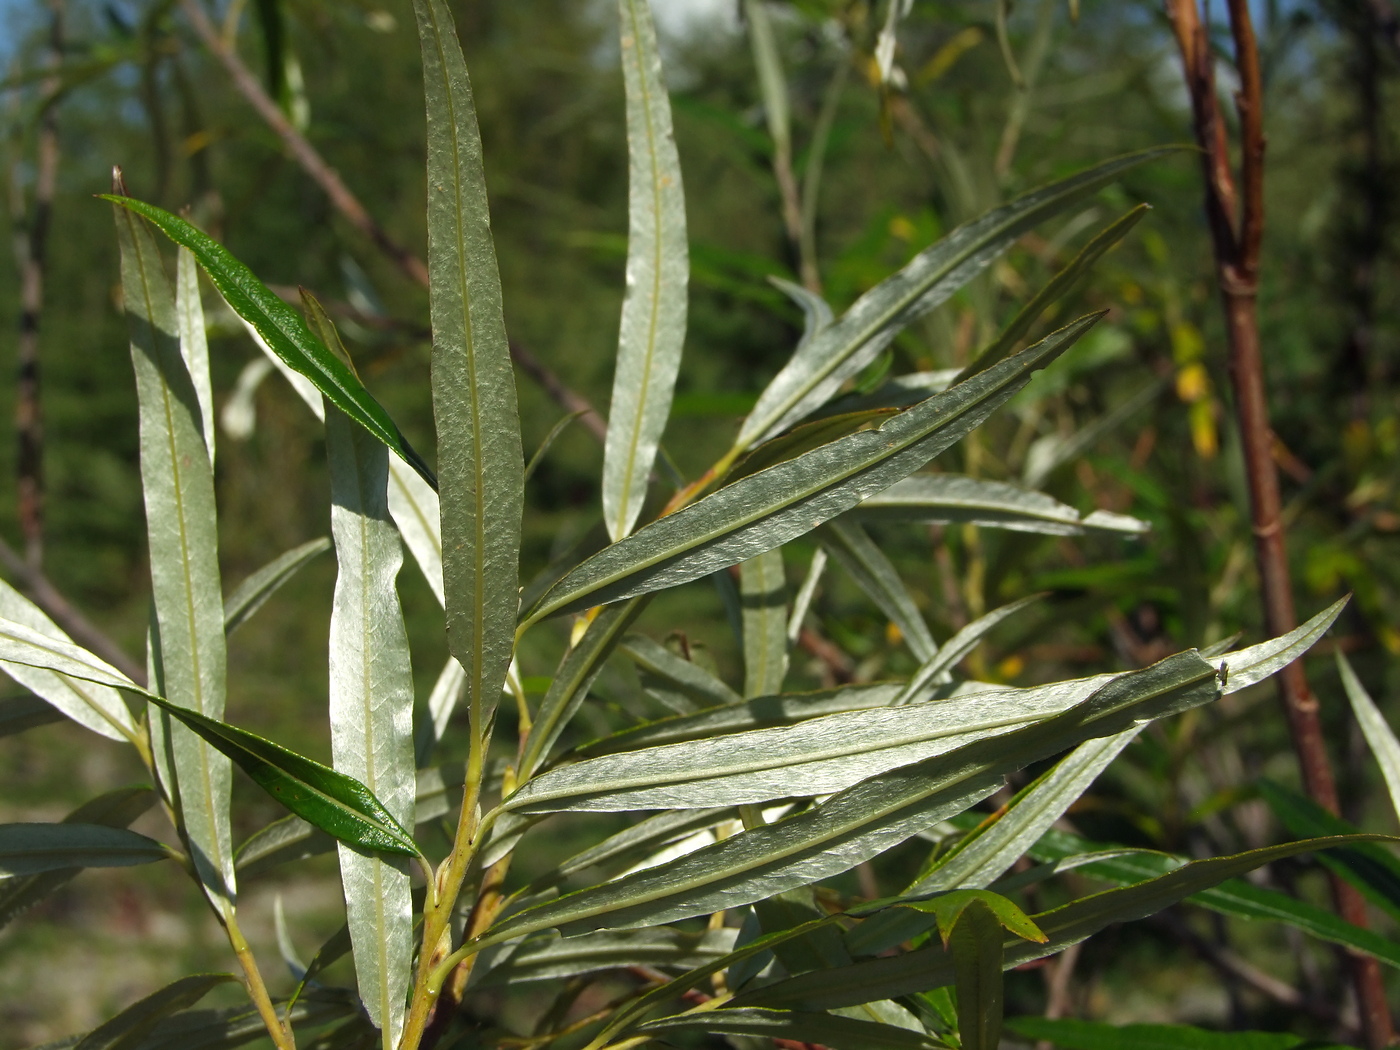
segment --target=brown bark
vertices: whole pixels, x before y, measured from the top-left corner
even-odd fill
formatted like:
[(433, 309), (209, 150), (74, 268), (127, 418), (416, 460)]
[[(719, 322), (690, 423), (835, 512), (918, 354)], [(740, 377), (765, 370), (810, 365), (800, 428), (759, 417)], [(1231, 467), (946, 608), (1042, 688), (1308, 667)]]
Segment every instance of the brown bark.
[[(1195, 134), (1202, 153), (1206, 213), (1211, 231), (1229, 344), (1229, 368), (1250, 496), (1252, 528), (1266, 630), (1272, 635), (1284, 634), (1298, 626), (1291, 585), (1257, 315), (1259, 263), (1263, 229), (1263, 168), (1265, 144), (1262, 121), (1263, 92), (1258, 52), (1247, 0), (1228, 0), (1229, 18), (1241, 88), (1235, 97), (1241, 140), (1240, 187), (1237, 191), (1229, 154), (1228, 133), (1215, 89), (1213, 54), (1195, 0), (1165, 0), (1179, 47), (1191, 100)], [(1278, 689), (1306, 790), (1320, 804), (1336, 814), (1338, 798), (1315, 697), (1310, 691), (1302, 663), (1296, 661), (1277, 675)], [(1378, 1048), (1391, 1044), (1393, 1033), (1378, 962), (1372, 957), (1351, 953), (1349, 963), (1368, 1047)], [(1355, 888), (1335, 877), (1331, 885), (1338, 912), (1348, 921), (1363, 927), (1368, 925), (1364, 902)]]

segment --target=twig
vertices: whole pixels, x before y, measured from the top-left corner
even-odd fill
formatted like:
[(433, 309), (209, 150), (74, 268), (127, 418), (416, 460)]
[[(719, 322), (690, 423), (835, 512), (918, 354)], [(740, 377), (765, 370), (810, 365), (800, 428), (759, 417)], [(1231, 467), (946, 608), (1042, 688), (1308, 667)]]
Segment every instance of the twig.
[(146, 685), (145, 670), (133, 661), (115, 642), (83, 616), (57, 589), (39, 569), (32, 566), (2, 539), (0, 539), (0, 562), (34, 602), (76, 641), (115, 667), (139, 685)]
[(181, 6), (196, 34), (225, 68), (237, 89), (282, 141), (296, 162), (327, 194), (336, 208), (350, 223), (367, 236), (411, 278), (426, 287), (429, 282), (427, 268), (420, 258), (390, 236), (374, 219), (315, 148), (290, 122), (277, 104), (266, 92), (256, 76), (241, 60), (233, 46), (226, 43), (196, 0), (181, 0)]
[[(1194, 130), (1202, 150), (1206, 212), (1212, 236), (1230, 348), (1229, 366), (1250, 494), (1253, 530), (1266, 629), (1274, 636), (1285, 634), (1298, 625), (1291, 585), (1257, 319), (1257, 296), (1263, 221), (1263, 166), (1265, 143), (1262, 121), (1263, 92), (1259, 56), (1247, 0), (1229, 0), (1230, 25), (1241, 87), (1235, 98), (1241, 135), (1240, 188), (1237, 192), (1229, 155), (1227, 131), (1215, 89), (1214, 64), (1207, 33), (1194, 0), (1164, 0), (1181, 54), (1192, 106)], [(1338, 797), (1319, 718), (1318, 703), (1309, 688), (1302, 662), (1295, 661), (1278, 674), (1278, 687), (1306, 788), (1314, 800), (1335, 814), (1338, 810)], [(1368, 1047), (1380, 1048), (1392, 1042), (1392, 1025), (1377, 960), (1367, 956), (1348, 954)], [(1356, 889), (1334, 877), (1331, 884), (1337, 909), (1345, 920), (1364, 927), (1368, 923), (1364, 903)]]
[[(10, 175), (10, 197), (17, 268), (20, 276), (20, 316), (16, 355), (15, 423), (17, 442), (17, 514), (24, 541), (26, 562), (37, 570), (42, 565), (44, 514), (43, 455), (43, 420), (40, 394), (39, 331), (42, 311), (47, 241), (56, 186), (59, 152), (56, 109), (62, 83), (56, 75), (45, 78), (40, 87), (40, 113), (36, 147), (37, 159), (32, 212), (26, 209), (20, 171), (20, 153), (16, 150)], [(49, 0), (51, 16), (48, 66), (56, 70), (62, 61), (65, 9), (64, 0)]]

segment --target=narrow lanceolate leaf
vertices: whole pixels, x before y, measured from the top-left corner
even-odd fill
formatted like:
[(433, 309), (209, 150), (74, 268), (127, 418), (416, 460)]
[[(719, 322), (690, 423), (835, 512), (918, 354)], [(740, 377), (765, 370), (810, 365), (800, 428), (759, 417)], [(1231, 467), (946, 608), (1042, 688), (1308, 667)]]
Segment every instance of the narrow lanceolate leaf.
[(445, 607), (440, 506), (438, 495), (426, 482), (400, 460), (396, 458), (390, 461), (389, 509), (403, 539), (439, 604)]
[(1129, 516), (1096, 510), (1085, 515), (1043, 493), (1004, 482), (987, 481), (962, 475), (941, 473), (913, 475), (862, 501), (849, 515), (863, 521), (916, 522), (944, 524), (973, 524), (1016, 531), (1068, 536), (1092, 532), (1114, 532), (1135, 536), (1150, 529), (1149, 524)]
[(279, 556), (246, 578), (225, 601), (223, 610), (225, 633), (229, 635), (245, 622), (278, 590), (314, 558), (331, 548), (329, 539), (321, 537), (298, 546)]
[(794, 646), (799, 640), (805, 621), (828, 561), (828, 556), (824, 548), (818, 548), (814, 553), (806, 575), (796, 595), (788, 626), (788, 642)]
[(528, 610), (526, 624), (563, 612), (676, 586), (783, 545), (915, 471), (978, 425), (1026, 383), (1032, 372), (1056, 358), (1096, 322), (1097, 315), (1079, 320), (963, 384), (894, 416), (877, 429), (858, 432), (729, 484), (691, 506), (663, 518), (593, 556), (560, 579)]
[(987, 613), (960, 630), (921, 666), (906, 686), (896, 704), (909, 703), (923, 695), (930, 685), (945, 680), (952, 668), (972, 652), (988, 633), (1001, 622), (1040, 599), (1043, 595), (1032, 595)]
[(360, 848), (413, 856), (418, 852), (409, 833), (363, 783), (254, 734), (222, 722), (206, 718), (147, 693), (146, 700), (162, 708), (238, 764), (259, 785), (292, 812), (347, 844)]
[(193, 253), (181, 246), (177, 253), (176, 307), (181, 355), (195, 389), (206, 448), (212, 465), (215, 457), (215, 422), (206, 329), (198, 278), (197, 262)]
[[(140, 457), (149, 544), (154, 611), (160, 646), (160, 681), (152, 686), (171, 703), (214, 720), (223, 716), (226, 682), (226, 653), (213, 478), (195, 387), (181, 354), (175, 303), (153, 235), (134, 209), (115, 208), (121, 250), (123, 289), (139, 403)], [(192, 861), (210, 902), (224, 915), (234, 908), (235, 890), (229, 810), (232, 770), (228, 760), (184, 727), (171, 726), (168, 738), (176, 784), (166, 785), (178, 802), (182, 834), (189, 840)], [(122, 196), (113, 203), (128, 206), (136, 203)]]
[(787, 668), (786, 603), (786, 581), (781, 550), (775, 549), (743, 562), (740, 567), (744, 658), (745, 662), (745, 696), (750, 698), (780, 693)]
[(921, 661), (931, 660), (938, 649), (918, 608), (894, 566), (860, 525), (852, 521), (838, 519), (822, 527), (817, 534), (824, 548), (839, 563), (898, 629), (914, 655)]
[[(1113, 736), (1085, 742), (1045, 774), (1017, 794), (998, 817), (969, 834), (929, 874), (906, 889), (905, 896), (939, 893), (962, 888), (985, 888), (993, 883), (1036, 843), (1049, 827), (1077, 800), (1099, 774), (1142, 729), (1138, 725)], [(848, 934), (847, 943), (852, 954), (873, 955), (899, 944), (932, 927), (932, 922), (905, 909), (892, 909), (862, 923)]]
[(1372, 752), (1378, 763), (1390, 794), (1393, 807), (1400, 815), (1400, 742), (1357, 676), (1343, 653), (1339, 649), (1335, 655), (1339, 672), (1354, 715)]
[(1040, 314), (1070, 291), (1102, 255), (1124, 238), (1150, 208), (1142, 203), (1093, 237), (1067, 266), (1062, 270), (1023, 307), (992, 344), (983, 350), (959, 375), (959, 379), (966, 378), (1004, 358), (1027, 333)]
[(126, 829), (94, 824), (61, 822), (0, 824), (0, 880), (71, 868), (132, 866), (166, 859), (172, 855), (171, 850), (162, 843)]
[(308, 379), (329, 400), (417, 470), (431, 485), (436, 483), (431, 470), (398, 430), (396, 424), (347, 366), (313, 335), (300, 314), (286, 304), (225, 248), (186, 221), (152, 205), (123, 196), (102, 195), (106, 199), (149, 220), (176, 243), (191, 250), (229, 306), (248, 323), (283, 364)]
[(192, 1006), (219, 984), (237, 980), (235, 975), (228, 973), (211, 973), (184, 977), (140, 1000), (91, 1032), (75, 1045), (74, 1050), (133, 1050), (141, 1045), (142, 1038), (164, 1018)]
[[(1189, 863), (1169, 873), (1137, 884), (1092, 895), (1031, 917), (1048, 939), (1041, 944), (1010, 936), (1004, 941), (1003, 967), (1008, 969), (1061, 951), (1112, 924), (1133, 921), (1155, 913), (1187, 897), (1271, 862), (1304, 853), (1386, 838), (1371, 835), (1318, 838)], [(862, 960), (850, 966), (796, 976), (734, 997), (732, 1005), (795, 1009), (830, 1009), (947, 986), (955, 981), (951, 956), (937, 943), (931, 947), (890, 957)]]
[(603, 482), (604, 519), (614, 542), (629, 534), (642, 509), (657, 449), (669, 415), (685, 337), (689, 267), (684, 195), (666, 85), (648, 0), (618, 0), (621, 52), (625, 86), (629, 164), (629, 228), (626, 279), (616, 367), (604, 453)]
[(433, 332), (432, 387), (438, 445), (444, 585), (449, 650), (467, 672), (466, 692), (474, 734), (481, 737), (501, 692), (512, 655), (518, 596), (518, 560), (523, 500), (523, 457), (514, 381), (503, 317), (500, 284), (492, 239), (480, 140), (467, 68), (445, 0), (414, 0), (423, 60), (427, 109), (430, 303)]
[[(14, 680), (28, 688), (58, 711), (87, 728), (110, 739), (124, 741), (137, 739), (138, 730), (126, 703), (115, 689), (30, 666), (0, 660), (0, 668)], [(0, 617), (22, 625), (43, 636), (76, 648), (66, 634), (36, 606), (7, 584), (0, 580)]]
[(863, 295), (838, 321), (816, 334), (769, 384), (741, 430), (736, 446), (743, 449), (782, 432), (829, 400), (845, 380), (863, 369), (915, 318), (941, 304), (1000, 256), (1024, 233), (1046, 219), (1062, 211), (1135, 166), (1166, 154), (1170, 150), (1154, 149), (1118, 158), (1036, 191), (959, 228), (915, 258), (906, 267)]
[[(1327, 909), (1239, 879), (1231, 879), (1189, 896), (1188, 902), (1227, 915), (1256, 921), (1283, 922), (1319, 939), (1369, 954), (1393, 967), (1400, 968), (1400, 944), (1369, 929), (1354, 926)], [(1033, 860), (1055, 866), (1073, 863), (1079, 874), (1118, 885), (1129, 885), (1169, 873), (1187, 862), (1184, 858), (1143, 850), (1103, 852), (1103, 846), (1052, 828), (1028, 851)]]
[(952, 957), (955, 977), (959, 1024), (960, 1045), (967, 1050), (999, 1050), (1003, 1009), (1003, 935), (1000, 923), (991, 909), (979, 901), (971, 904), (964, 910), (945, 941), (948, 953)]
[(888, 707), (904, 686), (897, 681), (844, 686), (810, 693), (790, 693), (737, 702), (691, 714), (659, 719), (604, 738), (576, 749), (575, 754), (590, 757), (691, 740), (699, 740), (756, 729), (796, 724), (819, 716), (848, 711)]
[(564, 656), (537, 713), (526, 740), (518, 777), (523, 783), (539, 769), (562, 732), (577, 711), (603, 666), (647, 603), (647, 599), (639, 598), (603, 609), (588, 626), (583, 636)]
[(566, 935), (593, 929), (661, 923), (745, 904), (843, 872), (982, 799), (1000, 787), (1005, 773), (1094, 737), (1114, 734), (1140, 721), (1169, 715), (1212, 700), (1220, 694), (1218, 672), (1192, 651), (1113, 680), (1067, 712), (1011, 733), (973, 743), (952, 752), (876, 775), (791, 818), (750, 829), (658, 868), (649, 869), (527, 909), (505, 920), (482, 940), (485, 945), (544, 928), (557, 927)]
[(671, 1033), (696, 1033), (784, 1040), (826, 1046), (834, 1050), (936, 1050), (946, 1044), (931, 1037), (894, 1025), (816, 1012), (795, 1012), (755, 1008), (721, 1009), (678, 1015), (639, 1025), (637, 1031), (664, 1038)]
[(455, 658), (448, 656), (428, 698), (428, 717), (422, 720), (415, 734), (415, 762), (420, 769), (431, 759), (432, 753), (446, 731), (461, 695), (466, 679), (465, 671)]
[(742, 698), (725, 683), (698, 664), (672, 652), (664, 646), (642, 635), (628, 635), (619, 647), (619, 651), (633, 661), (640, 671), (665, 682), (667, 686), (694, 700), (702, 707), (740, 703)]
[[(399, 537), (388, 512), (388, 452), (335, 408), (327, 405), (326, 440), (331, 479), (332, 529), (339, 568), (330, 625), (330, 719), (334, 769), (358, 780), (375, 795), (401, 827), (413, 827), (415, 791), (412, 713), (413, 687), (407, 635), (395, 585), (403, 557)], [(339, 846), (340, 869), (360, 995), (370, 1020), (383, 1031), (386, 1047), (396, 1044), (403, 1026), (411, 965), (413, 924), (407, 860), (363, 851), (342, 842)]]
[[(64, 823), (94, 825), (123, 829), (148, 810), (156, 800), (155, 792), (145, 787), (129, 787), (108, 792), (79, 806), (64, 818)], [(80, 866), (55, 869), (31, 876), (7, 879), (0, 883), (0, 927), (7, 922), (68, 882), (81, 872)]]
[(0, 737), (17, 734), (29, 729), (64, 720), (64, 714), (34, 694), (0, 699)]
[(735, 811), (728, 808), (662, 813), (645, 819), (566, 860), (531, 885), (532, 892), (558, 884), (572, 876), (595, 868), (610, 875), (624, 871), (643, 862), (666, 847), (735, 817)]
[(518, 947), (502, 964), (492, 968), (472, 982), (475, 988), (514, 986), (524, 982), (563, 978), (610, 969), (643, 966), (671, 973), (704, 965), (733, 951), (737, 929), (708, 930), (692, 933), (662, 927), (649, 930), (618, 932), (605, 931), (574, 938), (561, 938), (551, 935), (530, 939)]

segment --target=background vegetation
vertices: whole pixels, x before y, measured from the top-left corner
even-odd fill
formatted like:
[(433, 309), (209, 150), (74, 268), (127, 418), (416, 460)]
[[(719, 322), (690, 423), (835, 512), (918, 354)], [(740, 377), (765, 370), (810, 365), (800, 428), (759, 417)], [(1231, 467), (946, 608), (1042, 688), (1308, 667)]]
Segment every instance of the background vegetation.
[[(1143, 540), (1051, 538), (957, 527), (930, 538), (907, 529), (878, 534), (941, 639), (981, 612), (1040, 589), (1051, 596), (968, 657), (981, 677), (1019, 684), (1142, 665), (1184, 647), (1261, 631), (1241, 461), (1230, 412), (1220, 316), (1195, 159), (1185, 155), (1140, 168), (1069, 222), (1025, 238), (1001, 265), (898, 339), (884, 368), (903, 373), (960, 366), (1073, 251), (1086, 233), (1140, 200), (1154, 209), (1056, 317), (1107, 307), (1108, 321), (981, 433), (946, 456), (943, 467), (992, 478), (1031, 478), (1067, 504), (1133, 513), (1154, 525)], [(362, 375), (419, 447), (430, 446), (426, 293), (341, 217), (245, 103), (169, 2), (26, 1), (0, 6), (6, 57), (7, 234), (22, 237), (31, 218), (53, 12), (62, 10), (62, 90), (52, 107), (61, 148), (40, 327), (44, 485), (43, 572), (131, 654), (143, 650), (148, 600), (132, 389), (109, 209), (94, 200), (119, 162), (135, 195), (173, 210), (185, 206), (268, 282), (309, 287), (334, 309)], [(1306, 616), (1349, 589), (1357, 596), (1334, 636), (1384, 706), (1400, 681), (1400, 525), (1395, 206), (1397, 48), (1381, 4), (1352, 0), (1257, 4), (1266, 80), (1268, 222), (1260, 312), (1299, 604)], [(1084, 2), (1076, 23), (1060, 0), (1023, 0), (1012, 7), (1002, 48), (993, 0), (918, 0), (899, 33), (907, 91), (881, 89), (872, 53), (884, 3), (802, 0), (772, 7), (792, 95), (796, 177), (808, 178), (824, 105), (831, 115), (815, 229), (823, 293), (838, 311), (946, 230), (1027, 189), (1128, 149), (1191, 138), (1177, 55), (1157, 4)], [(609, 5), (562, 0), (454, 4), (476, 91), (510, 336), (593, 404), (607, 404), (626, 245), (626, 173), (622, 94)], [(725, 5), (715, 19), (675, 20), (667, 57), (692, 244), (690, 326), (667, 450), (688, 477), (713, 462), (802, 329), (799, 313), (764, 277), (797, 277), (748, 38)], [(398, 241), (424, 250), (423, 124), (418, 49), (407, 4), (289, 0), (247, 5), (237, 37), (243, 60), (277, 89), (285, 110)], [(1310, 1030), (1344, 999), (1332, 954), (1281, 932), (1181, 909), (1090, 942), (1058, 993), (1049, 968), (1012, 977), (1014, 1010), (1060, 1009), (1084, 1017)], [(0, 1047), (19, 1047), (81, 1029), (222, 951), (212, 918), (177, 874), (89, 873), (0, 934)], [(1254, 789), (1259, 777), (1297, 781), (1283, 721), (1266, 686), (1144, 733), (1071, 815), (1085, 835), (1202, 856), (1262, 845), (1283, 835)], [(285, 549), (325, 533), (328, 483), (320, 429), (276, 376), (255, 390), (252, 434), (221, 433), (217, 469), (224, 578), (234, 582)], [(327, 558), (295, 580), (231, 642), (229, 719), (325, 760), (326, 631), (334, 567)], [(0, 820), (57, 819), (76, 802), (138, 776), (117, 748), (62, 723), (0, 740)], [(600, 446), (578, 422), (549, 451), (526, 494), (524, 579), (573, 542), (601, 543)], [(818, 597), (797, 680), (870, 679), (913, 669), (894, 632), (854, 584), (831, 571)], [(1328, 660), (1312, 665), (1348, 817), (1370, 830), (1394, 831)], [(341, 921), (331, 859), (288, 882), (264, 881), (244, 897), (256, 937), (269, 944), (274, 894), (312, 923), (291, 933), (307, 953)], [(715, 592), (693, 586), (654, 602), (642, 623), (665, 630), (684, 606), (688, 646), (731, 672), (740, 659)], [(446, 651), (428, 587), (409, 569), (400, 579), (422, 696)], [(244, 368), (260, 356), (230, 313), (211, 347), (216, 400), (225, 417)], [(527, 454), (565, 411), (523, 372), (519, 384)], [(0, 330), (8, 347), (20, 327), (20, 259), (0, 256)], [(238, 839), (278, 814), (247, 782), (235, 784)], [(1275, 865), (1268, 877), (1324, 899), (1317, 867), (1304, 861)], [(22, 537), (14, 486), (0, 484), (0, 535)], [(564, 645), (563, 627), (531, 633), (542, 664)], [(285, 38), (273, 51), (254, 10), (276, 7)], [(0, 443), (0, 478), (16, 476), (15, 442)], [(878, 868), (865, 876), (891, 893), (905, 872)], [(553, 858), (524, 857), (511, 877), (527, 880)], [(1066, 451), (1062, 439), (1097, 421), (1088, 444)], [(628, 683), (603, 679), (597, 693), (624, 702)], [(13, 413), (12, 387), (0, 383), (0, 416)], [(1238, 956), (1277, 980), (1250, 979)]]

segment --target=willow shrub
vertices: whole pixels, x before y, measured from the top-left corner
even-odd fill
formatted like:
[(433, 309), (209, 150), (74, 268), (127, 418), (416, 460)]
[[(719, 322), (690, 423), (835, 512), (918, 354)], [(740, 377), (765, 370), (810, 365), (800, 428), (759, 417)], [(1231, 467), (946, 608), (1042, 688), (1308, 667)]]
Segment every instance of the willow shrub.
[[(535, 981), (556, 981), (557, 998), (529, 1037), (542, 1045), (559, 1029), (597, 1049), (698, 1032), (852, 1046), (995, 1048), (1002, 1028), (1001, 972), (1189, 896), (1230, 914), (1268, 914), (1331, 940), (1383, 954), (1362, 932), (1293, 899), (1228, 880), (1265, 862), (1339, 841), (1323, 838), (1191, 863), (1157, 853), (1100, 851), (1051, 825), (1144, 726), (1257, 682), (1306, 650), (1332, 622), (1338, 605), (1286, 637), (1230, 653), (1183, 652), (1146, 669), (1014, 690), (956, 678), (958, 665), (990, 628), (1026, 603), (995, 610), (939, 645), (865, 522), (962, 522), (1059, 534), (1140, 531), (1136, 520), (1099, 511), (1085, 517), (1041, 493), (920, 469), (978, 426), (1097, 322), (1089, 315), (1018, 351), (1034, 319), (1138, 220), (1140, 208), (1109, 227), (962, 373), (903, 376), (862, 400), (833, 401), (912, 319), (944, 302), (1025, 233), (1161, 151), (1116, 159), (1025, 196), (947, 235), (836, 318), (820, 297), (788, 285), (809, 319), (801, 343), (758, 399), (730, 451), (643, 526), (684, 342), (688, 265), (682, 180), (648, 4), (619, 0), (631, 170), (627, 281), (601, 483), (609, 546), (522, 592), (518, 566), (525, 467), (468, 72), (444, 0), (415, 0), (426, 76), (435, 474), (358, 378), (328, 316), (309, 295), (297, 312), (194, 225), (113, 191), (136, 384), (154, 602), (146, 689), (79, 647), (16, 591), (0, 589), (0, 661), (16, 681), (88, 729), (136, 748), (155, 786), (102, 795), (58, 823), (0, 826), (0, 914), (7, 918), (85, 868), (171, 861), (187, 869), (225, 929), (242, 974), (195, 974), (153, 994), (68, 1046), (225, 1047), (267, 1036), (282, 1049), (313, 1028), (315, 1047), (467, 1045), (508, 1036), (472, 1020), (474, 996)], [(326, 543), (319, 540), (283, 555), (225, 598), (218, 569), (209, 377), (199, 267), (325, 425), (337, 576), (330, 626), (330, 769), (223, 721), (227, 635)], [(811, 693), (783, 692), (790, 647), (828, 553), (868, 591), (920, 664), (913, 677)], [(287, 982), (265, 982), (239, 926), (238, 882), (330, 849), (338, 852), (347, 923)], [(732, 684), (629, 628), (655, 593), (715, 576), (738, 591), (745, 681)], [(450, 657), (416, 727), (409, 647), (395, 584), (406, 546), (443, 605)], [(560, 744), (606, 660), (639, 667), (655, 716), (568, 750)], [(537, 842), (551, 815), (629, 813), (636, 819), (519, 890), (504, 891), (511, 859)], [(916, 880), (894, 899), (852, 899), (827, 881), (919, 836), (938, 843)], [(574, 639), (538, 704), (528, 702), (514, 655), (521, 636), (545, 618), (575, 614)], [(229, 815), (233, 765), (254, 779), (292, 814), (234, 847)], [(1073, 866), (1112, 888), (1030, 916), (1015, 901), (1016, 890)], [(619, 967), (631, 970), (626, 994), (584, 1022), (565, 1021), (579, 989)], [(1061, 756), (988, 822), (968, 814), (1016, 769)], [(782, 546), (814, 531), (821, 551), (790, 605)], [(241, 979), (252, 1005), (241, 1009), (193, 1009), (212, 986)], [(179, 841), (161, 843), (127, 828), (152, 805), (168, 813)], [(446, 856), (426, 856), (414, 830), (437, 820), (450, 830)], [(469, 726), (466, 755), (439, 756), (444, 727), (455, 714)], [(496, 740), (494, 714), (503, 696), (517, 708), (518, 741)], [(349, 953), (356, 987), (328, 985), (325, 968)], [(12, 731), (34, 720), (33, 701), (14, 701), (4, 715)], [(173, 283), (155, 232), (178, 245)], [(1041, 863), (1028, 874), (1005, 875), (1026, 854)]]

